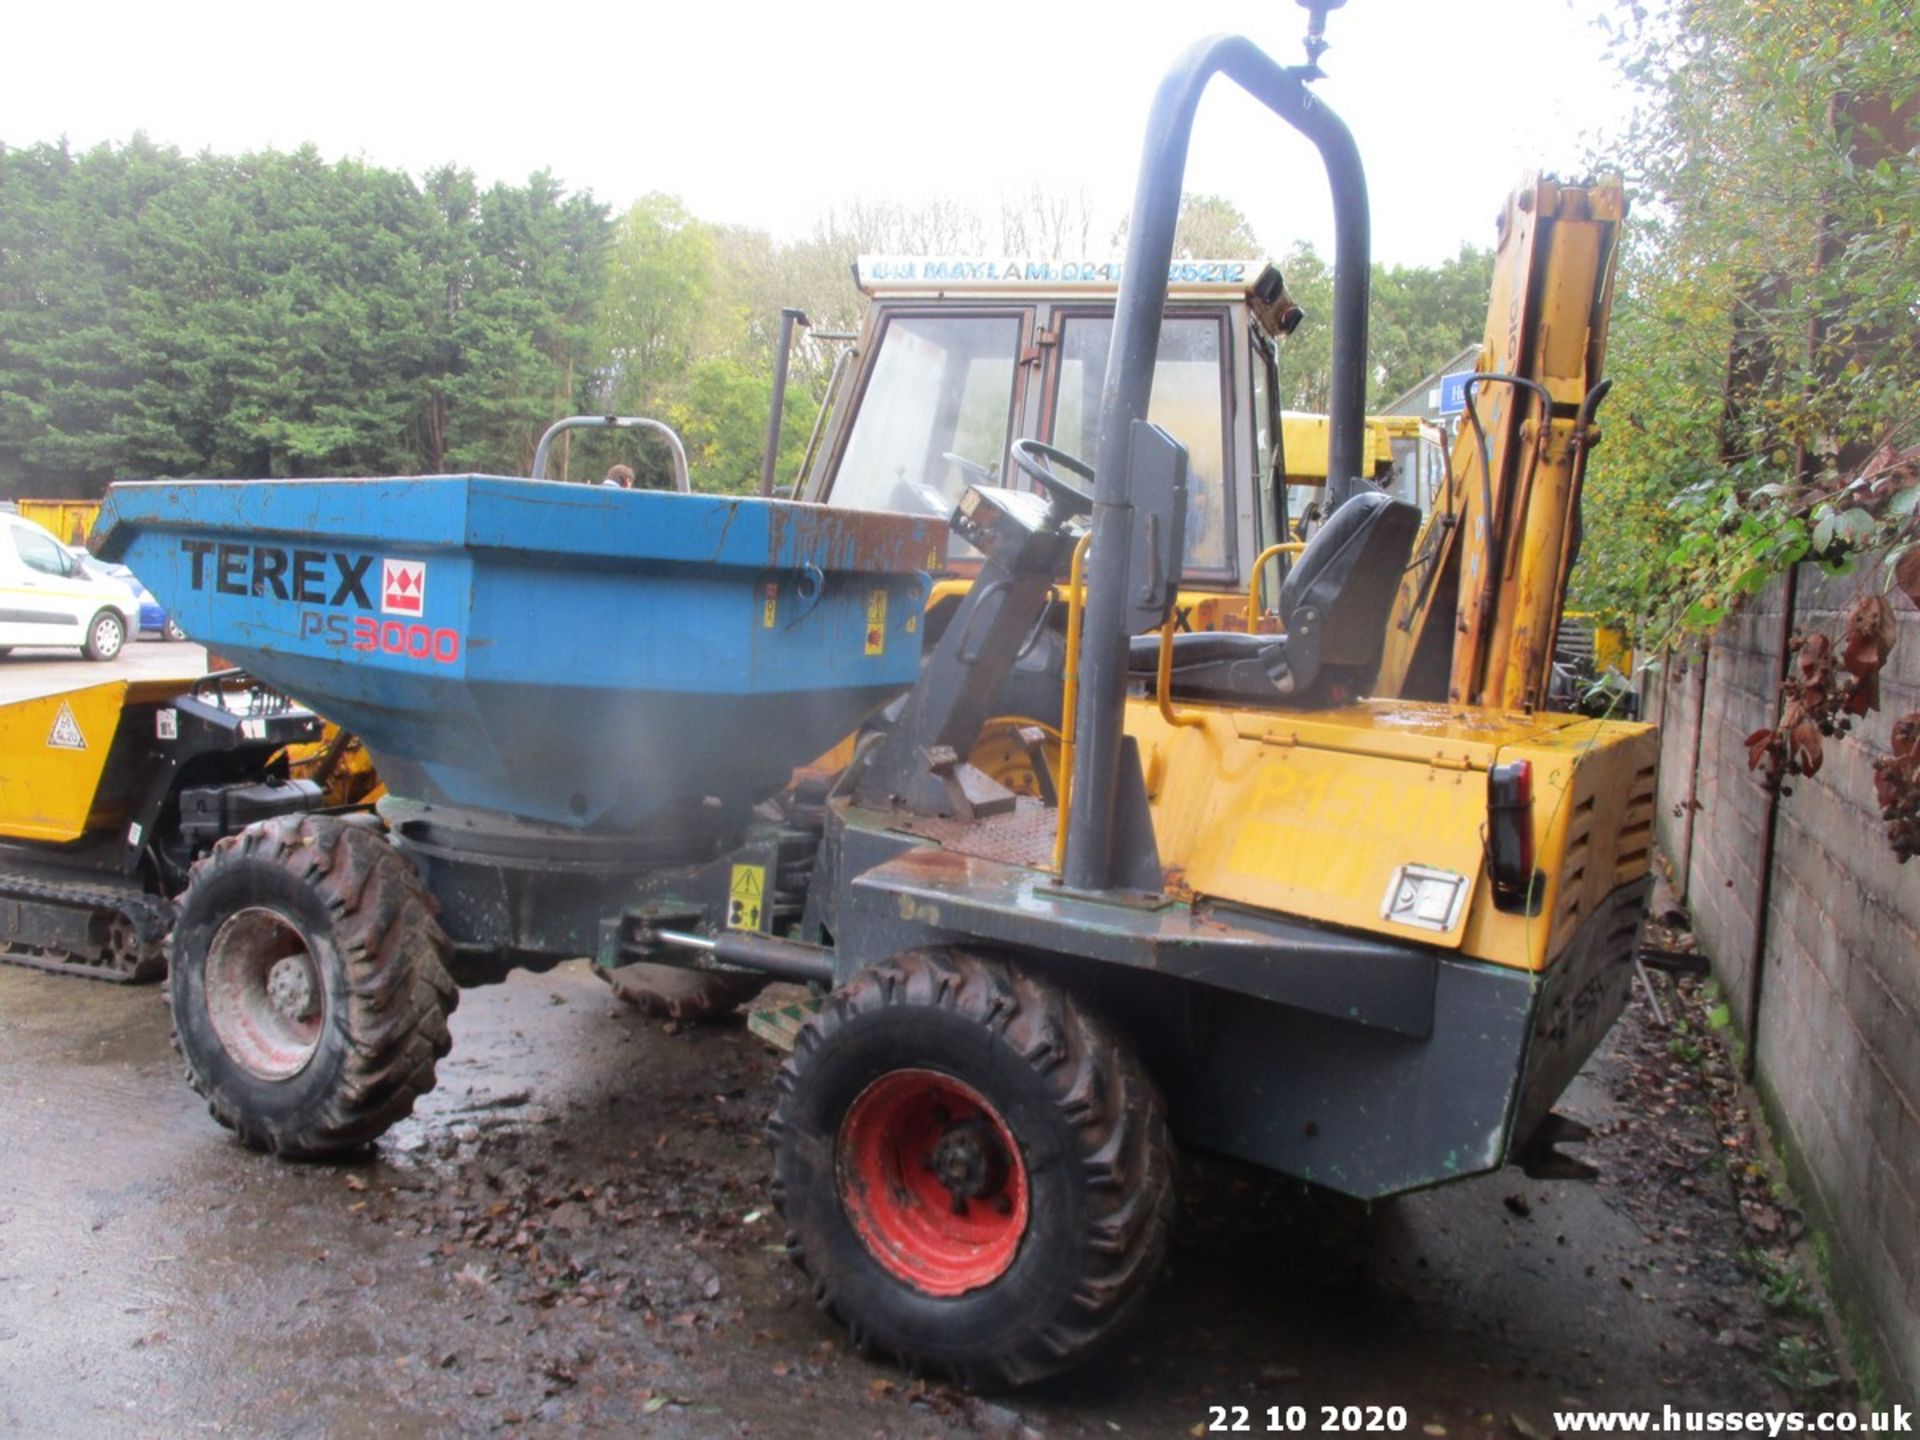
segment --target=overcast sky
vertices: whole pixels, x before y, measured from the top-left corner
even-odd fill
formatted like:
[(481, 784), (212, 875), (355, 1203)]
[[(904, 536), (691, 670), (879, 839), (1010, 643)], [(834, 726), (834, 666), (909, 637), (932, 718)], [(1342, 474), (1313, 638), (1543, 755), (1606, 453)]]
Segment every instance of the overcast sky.
[[(717, 0), (597, 7), (347, 0), (301, 5), (245, 3), (102, 4), (12, 6), (7, 23), (10, 62), (0, 92), (0, 142), (13, 147), (65, 136), (78, 148), (135, 133), (190, 151), (290, 148), (311, 140), (326, 157), (354, 156), (415, 172), (452, 160), (488, 179), (522, 180), (539, 167), (619, 208), (651, 190), (677, 193), (697, 216), (801, 236), (834, 201), (952, 195), (994, 208), (1000, 193), (1037, 183), (1085, 192), (1103, 233), (1128, 205), (1147, 110), (1157, 79), (1190, 42), (1211, 32), (1241, 31), (1286, 64), (1298, 61), (1306, 13), (1289, 0), (1141, 4), (1046, 0), (964, 5), (918, 0), (796, 0), (778, 5)], [(1528, 167), (1574, 175), (1590, 143), (1620, 128), (1627, 101), (1590, 19), (1608, 0), (1353, 0), (1330, 16), (1322, 95), (1353, 127), (1370, 172), (1376, 258), (1405, 264), (1438, 261), (1466, 241), (1488, 245), (1500, 200)], [(1202, 106), (1186, 188), (1232, 198), (1274, 253), (1301, 237), (1329, 249), (1329, 213), (1317, 154), (1235, 89), (1218, 82)]]

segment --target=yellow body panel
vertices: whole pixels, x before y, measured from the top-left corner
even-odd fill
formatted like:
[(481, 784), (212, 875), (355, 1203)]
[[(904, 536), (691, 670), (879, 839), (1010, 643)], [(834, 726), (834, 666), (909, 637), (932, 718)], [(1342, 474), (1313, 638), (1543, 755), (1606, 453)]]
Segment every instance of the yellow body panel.
[(124, 820), (128, 796), (101, 789), (105, 764), (127, 706), (164, 701), (190, 687), (197, 676), (174, 679), (118, 680), (52, 695), (0, 704), (0, 836), (67, 843)]
[[(1151, 702), (1129, 702), (1126, 729), (1139, 743), (1161, 857), (1176, 891), (1447, 948), (1511, 967), (1539, 971), (1561, 951), (1579, 922), (1612, 891), (1644, 875), (1649, 867), (1656, 737), (1650, 726), (1559, 715), (1506, 715), (1387, 700), (1314, 713), (1187, 706), (1202, 725), (1171, 727)], [(1530, 916), (1498, 910), (1485, 876), (1486, 770), (1518, 759), (1532, 760), (1535, 856), (1545, 884), (1537, 914)], [(1396, 870), (1409, 863), (1466, 876), (1469, 900), (1450, 931), (1440, 932), (1404, 925), (1382, 913)]]

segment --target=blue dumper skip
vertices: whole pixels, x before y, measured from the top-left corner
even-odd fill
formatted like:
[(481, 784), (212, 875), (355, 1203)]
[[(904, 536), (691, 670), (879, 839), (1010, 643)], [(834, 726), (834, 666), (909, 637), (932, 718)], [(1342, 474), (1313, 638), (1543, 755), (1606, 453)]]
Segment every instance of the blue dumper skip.
[(405, 479), (148, 483), (113, 486), (93, 533), (97, 554), (125, 561), (195, 639), (362, 737), (394, 794), (602, 831), (639, 830), (671, 808), (715, 796), (734, 806), (762, 799), (917, 679), (928, 571), (945, 551), (945, 525), (923, 517), (852, 512), (805, 504), (466, 475)]

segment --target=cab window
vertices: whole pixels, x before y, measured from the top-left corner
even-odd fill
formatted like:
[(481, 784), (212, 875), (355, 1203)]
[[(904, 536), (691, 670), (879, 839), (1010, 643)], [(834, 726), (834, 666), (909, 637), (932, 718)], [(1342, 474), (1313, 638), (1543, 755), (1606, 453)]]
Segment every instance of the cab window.
[(989, 478), (999, 484), (1010, 437), (1022, 320), (1018, 314), (893, 316), (883, 325), (868, 382), (833, 481), (832, 504), (853, 508), (927, 513), (947, 517), (969, 482)]
[[(1232, 508), (1225, 484), (1225, 427), (1228, 410), (1221, 321), (1212, 316), (1168, 316), (1163, 320), (1148, 417), (1188, 448), (1189, 468), (1184, 565), (1188, 571), (1226, 571)], [(1111, 316), (1069, 315), (1061, 323), (1052, 435), (1054, 444), (1095, 464), (1100, 396), (1113, 325)]]
[(21, 561), (29, 568), (56, 577), (64, 577), (70, 573), (70, 563), (65, 553), (51, 537), (22, 526), (13, 526), (10, 530)]

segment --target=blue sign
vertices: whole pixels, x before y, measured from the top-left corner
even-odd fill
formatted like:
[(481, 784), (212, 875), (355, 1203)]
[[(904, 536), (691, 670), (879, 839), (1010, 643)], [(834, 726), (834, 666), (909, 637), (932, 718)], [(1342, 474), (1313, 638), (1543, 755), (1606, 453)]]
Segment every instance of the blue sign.
[(1466, 407), (1466, 382), (1474, 372), (1469, 371), (1443, 375), (1440, 379), (1438, 413), (1443, 416), (1462, 414)]

